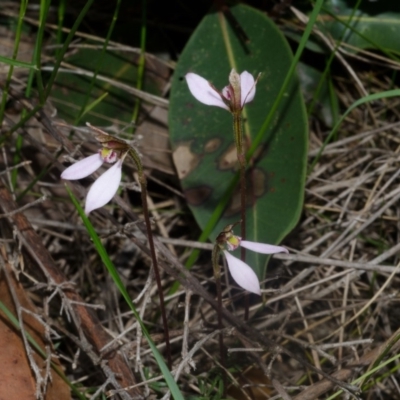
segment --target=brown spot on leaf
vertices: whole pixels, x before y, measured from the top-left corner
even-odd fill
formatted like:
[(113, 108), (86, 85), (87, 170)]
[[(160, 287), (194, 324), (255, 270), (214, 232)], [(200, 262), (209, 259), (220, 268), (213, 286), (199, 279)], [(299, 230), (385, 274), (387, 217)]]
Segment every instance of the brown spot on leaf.
[(179, 179), (182, 179), (189, 175), (199, 164), (202, 158), (202, 156), (198, 154), (193, 153), (191, 150), (191, 145), (192, 141), (180, 143), (173, 153), (173, 157), (177, 170)]
[(210, 196), (212, 192), (212, 188), (208, 187), (210, 186), (203, 185), (198, 187), (188, 189), (184, 191), (184, 194), (187, 201), (190, 205), (194, 206), (198, 206), (204, 203)]
[(217, 165), (220, 170), (224, 170), (235, 169), (235, 168), (237, 164), (237, 153), (235, 144), (232, 144), (219, 158), (217, 162)]
[(206, 143), (204, 147), (204, 151), (207, 153), (211, 153), (217, 150), (220, 146), (222, 142), (222, 140), (218, 138), (213, 138)]
[[(246, 174), (246, 185), (247, 183), (246, 192), (247, 193), (246, 200), (246, 207), (252, 207), (256, 203), (257, 199), (261, 197), (266, 193), (267, 181), (267, 177), (264, 171), (260, 169), (256, 168), (255, 169), (249, 170)], [(224, 214), (225, 217), (229, 217), (240, 213), (240, 185), (238, 185), (235, 190), (233, 194), (229, 204)]]

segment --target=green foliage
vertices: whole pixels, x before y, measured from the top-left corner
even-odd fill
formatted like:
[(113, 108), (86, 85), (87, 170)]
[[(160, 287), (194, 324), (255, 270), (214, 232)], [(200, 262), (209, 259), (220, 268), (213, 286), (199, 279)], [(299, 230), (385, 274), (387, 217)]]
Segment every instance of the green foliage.
[(297, 71), (299, 78), (302, 90), (306, 100), (310, 102), (312, 110), (325, 124), (328, 127), (332, 127), (336, 121), (338, 117), (339, 102), (336, 93), (331, 88), (331, 81), (330, 76), (328, 79), (324, 79), (324, 75), (316, 69), (304, 63), (300, 62), (297, 67)]
[[(134, 64), (132, 59), (118, 53), (107, 52), (103, 54), (98, 50), (85, 48), (68, 58), (66, 62), (76, 67), (75, 71), (65, 71), (59, 74), (52, 92), (53, 98), (56, 104), (62, 104), (59, 114), (69, 122), (73, 123), (84, 115), (84, 120), (94, 125), (103, 125), (110, 124), (114, 119), (127, 123), (131, 121), (134, 98), (127, 88), (136, 86), (137, 76), (137, 68)], [(155, 83), (147, 81), (146, 91), (156, 94), (157, 90)], [(93, 68), (97, 69), (97, 77), (93, 76)]]
[(309, 167), (309, 174), (313, 170), (326, 146), (337, 132), (344, 120), (349, 115), (351, 111), (360, 106), (364, 104), (378, 100), (391, 98), (394, 97), (400, 97), (400, 89), (393, 89), (395, 90), (390, 90), (382, 92), (377, 93), (363, 97), (354, 102), (345, 112), (336, 123), (335, 125), (325, 140), (319, 151), (317, 155), (311, 163)]
[[(277, 97), (291, 65), (292, 59), (291, 51), (279, 30), (265, 15), (247, 6), (239, 5), (231, 8), (232, 13), (249, 38), (248, 44), (241, 40), (222, 14), (214, 13), (207, 15), (196, 29), (179, 59), (172, 85), (169, 122), (175, 162), (188, 203), (200, 227), (204, 228), (235, 178), (237, 169), (236, 154), (233, 138), (231, 116), (226, 110), (201, 104), (192, 97), (183, 78), (187, 72), (195, 72), (209, 80), (220, 90), (227, 84), (229, 72), (233, 67), (239, 72), (246, 70), (255, 76), (261, 72), (254, 101), (244, 108), (245, 136), (249, 149), (261, 129), (262, 133), (261, 141), (251, 159), (247, 179), (248, 204), (247, 209), (247, 240), (277, 243), (296, 225), (301, 210), (304, 186), (307, 145), (307, 128), (306, 115), (296, 79), (292, 78), (268, 128), (263, 130), (266, 118)], [(210, 237), (211, 241), (227, 225), (238, 221), (240, 217), (239, 191), (237, 186), (231, 195), (223, 216), (214, 228)], [(267, 257), (248, 251), (246, 259), (261, 279), (264, 274)]]
[(186, 399), (189, 400), (223, 400), (223, 394), (224, 388), (223, 381), (221, 376), (217, 374), (215, 377), (210, 376), (198, 377), (198, 387), (200, 391), (200, 396), (191, 396)]
[(385, 52), (393, 52), (400, 55), (400, 6), (399, 2), (387, 1), (371, 2), (365, 1), (360, 2), (360, 7), (355, 10), (356, 1), (344, 0), (326, 0), (324, 7), (325, 14), (321, 14), (319, 19), (318, 26), (323, 32), (335, 39), (341, 39), (344, 29), (348, 29), (342, 40), (357, 49), (376, 49)]

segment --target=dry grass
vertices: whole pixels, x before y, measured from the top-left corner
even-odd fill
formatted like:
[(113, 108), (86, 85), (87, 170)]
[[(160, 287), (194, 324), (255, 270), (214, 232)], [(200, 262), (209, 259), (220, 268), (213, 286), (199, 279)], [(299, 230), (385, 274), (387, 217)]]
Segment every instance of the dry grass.
[[(360, 383), (349, 384), (375, 366), (387, 350), (386, 359), (396, 354), (400, 323), (398, 308), (399, 277), (400, 193), (398, 99), (378, 101), (353, 111), (342, 125), (336, 138), (327, 147), (307, 180), (303, 215), (296, 230), (282, 243), (291, 250), (291, 255), (276, 255), (269, 268), (263, 299), (252, 297), (250, 320), (244, 328), (242, 292), (225, 290), (224, 307), (236, 316), (236, 321), (226, 318), (225, 341), (228, 351), (228, 374), (232, 384), (227, 394), (238, 399), (264, 398), (305, 399), (326, 398), (338, 390), (338, 384), (307, 366), (305, 361), (339, 381), (349, 390), (361, 387)], [(72, 141), (68, 139), (70, 128), (54, 116), (50, 103), (48, 109), (17, 131), (23, 137), (22, 164), (18, 165), (17, 190), (12, 193), (12, 160), (15, 150), (16, 133), (7, 138), (0, 157), (2, 194), (1, 211), (2, 246), (9, 255), (8, 259), (40, 309), (41, 317), (63, 337), (56, 340), (57, 350), (70, 379), (85, 388), (99, 386), (109, 393), (116, 391), (124, 398), (133, 398), (120, 388), (119, 376), (102, 363), (102, 356), (118, 349), (134, 373), (138, 392), (145, 397), (157, 391), (167, 393), (163, 379), (137, 323), (105, 270), (81, 221), (67, 196), (60, 178), (66, 153), (75, 158), (92, 153), (95, 143), (82, 143), (88, 139), (87, 132), (77, 131)], [(208, 301), (215, 295), (210, 258), (210, 246), (195, 242), (198, 229), (186, 206), (176, 177), (154, 169), (154, 152), (143, 143), (141, 149), (149, 180), (149, 200), (162, 267), (173, 353), (174, 374), (185, 397), (198, 395), (205, 399), (218, 397), (217, 388), (221, 379), (215, 306)], [(146, 240), (140, 225), (140, 195), (124, 186), (117, 203), (90, 216), (159, 350), (163, 351), (164, 347), (156, 286), (145, 249)], [(346, 76), (337, 77), (335, 81), (342, 109), (347, 109), (359, 96), (361, 83), (371, 93), (390, 88), (390, 72), (384, 72), (384, 78), (362, 70), (366, 66), (355, 62), (359, 83)], [(398, 362), (394, 361), (375, 373), (374, 380), (365, 378), (362, 398), (385, 399), (400, 397)], [(62, 291), (68, 291), (67, 282), (79, 294), (86, 307), (96, 311), (102, 328), (93, 335), (107, 333), (107, 346), (101, 349), (87, 343), (88, 333), (81, 329), (81, 315), (70, 298)], [(68, 279), (61, 283), (47, 273), (49, 265), (40, 266), (15, 218), (17, 209), (24, 214), (43, 244), (41, 252), (48, 252), (54, 261), (54, 267)], [(24, 76), (14, 81), (3, 132), (12, 127), (22, 105), (29, 108), (31, 100), (23, 98)], [(167, 294), (180, 272), (179, 266), (190, 255), (190, 248), (204, 248), (201, 257), (175, 294)], [(313, 119), (311, 124), (309, 157), (313, 160), (329, 132)], [(5, 194), (19, 195), (50, 162), (52, 167), (15, 206)], [(68, 184), (82, 198), (90, 179)], [(158, 124), (158, 128), (147, 127), (147, 134), (167, 136), (167, 127)], [(136, 171), (127, 163), (125, 182), (132, 182)], [(164, 143), (159, 153), (168, 159), (169, 153)], [(262, 342), (255, 332), (262, 335), (269, 344)], [(157, 104), (163, 106), (167, 102), (162, 98)]]

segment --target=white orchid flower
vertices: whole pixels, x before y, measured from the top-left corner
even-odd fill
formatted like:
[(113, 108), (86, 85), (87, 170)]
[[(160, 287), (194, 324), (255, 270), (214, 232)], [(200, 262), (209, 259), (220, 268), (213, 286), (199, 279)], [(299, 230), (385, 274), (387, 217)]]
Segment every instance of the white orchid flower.
[(257, 82), (249, 72), (245, 71), (239, 75), (233, 68), (229, 76), (229, 85), (219, 91), (209, 82), (204, 78), (197, 74), (193, 73), (187, 73), (185, 77), (190, 91), (197, 100), (204, 104), (220, 107), (232, 112), (240, 112), (245, 104), (251, 102), (254, 98), (256, 90), (256, 84)]
[(123, 157), (119, 157), (117, 152), (111, 149), (104, 148), (98, 153), (85, 158), (68, 167), (61, 175), (61, 179), (72, 180), (77, 180), (87, 177), (101, 167), (104, 162), (115, 164), (104, 173), (94, 182), (89, 191), (86, 198), (85, 209), (85, 213), (88, 214), (92, 211), (105, 205), (109, 202), (116, 193), (121, 182)]
[(234, 280), (239, 286), (248, 291), (260, 295), (261, 293), (259, 279), (251, 267), (241, 260), (235, 257), (231, 254), (229, 252), (241, 246), (247, 249), (263, 254), (272, 254), (284, 252), (288, 254), (288, 250), (284, 247), (243, 240), (239, 237), (232, 234), (226, 237), (226, 243), (228, 250), (223, 250), (228, 266), (231, 275)]

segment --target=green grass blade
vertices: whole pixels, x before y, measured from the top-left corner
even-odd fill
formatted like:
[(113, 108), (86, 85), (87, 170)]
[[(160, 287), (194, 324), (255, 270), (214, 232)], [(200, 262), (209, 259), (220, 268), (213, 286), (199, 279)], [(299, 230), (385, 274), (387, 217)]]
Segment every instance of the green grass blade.
[[(143, 86), (144, 73), (145, 69), (145, 59), (146, 43), (147, 29), (146, 25), (147, 19), (147, 0), (142, 0), (142, 9), (141, 24), (140, 53), (139, 61), (138, 66), (138, 77), (136, 87), (137, 89), (141, 90)], [(135, 102), (131, 123), (136, 124), (138, 119), (140, 108), (141, 101), (138, 97)]]
[(46, 25), (46, 22), (50, 8), (51, 0), (41, 0), (40, 10), (39, 27), (36, 37), (36, 42), (34, 50), (34, 56), (33, 56), (37, 69), (35, 72), (36, 79), (37, 89), (39, 96), (39, 102), (44, 103), (45, 99), (44, 94), (45, 96), (44, 90), (43, 81), (41, 73), (41, 59), (43, 39)]
[[(330, 10), (324, 7), (323, 10), (329, 17), (346, 27), (346, 34), (350, 31), (361, 38), (371, 46), (371, 48), (375, 49), (384, 54), (390, 59), (398, 61), (400, 57), (392, 51), (388, 50), (363, 33), (363, 31), (356, 29), (352, 24), (355, 13), (358, 9), (361, 3), (361, 0), (359, 0), (353, 8), (353, 10), (349, 17), (347, 21), (337, 15)], [(339, 41), (340, 43), (344, 35), (341, 35), (341, 39)], [(376, 17), (379, 18), (379, 15)]]
[[(16, 67), (25, 68), (31, 70), (37, 70), (37, 66), (33, 63), (30, 63), (21, 61), (11, 58), (0, 55), (0, 62), (6, 64), (11, 65), (9, 66)], [(15, 43), (19, 42), (18, 41), (16, 38)]]
[[(58, 18), (58, 26), (56, 36), (56, 40), (57, 44), (61, 46), (62, 45), (63, 41), (63, 34), (62, 30), (64, 22), (65, 15), (66, 9), (66, 0), (60, 0), (58, 6), (58, 10), (57, 14)], [(61, 47), (57, 50), (57, 57), (61, 56), (60, 55), (59, 53), (61, 52)]]
[[(368, 371), (364, 374), (358, 378), (353, 381), (352, 382), (353, 385), (358, 383), (363, 380), (371, 376), (376, 372), (383, 368), (389, 364), (396, 361), (400, 358), (400, 354), (396, 354), (396, 355)], [(343, 390), (340, 390), (328, 398), (326, 399), (328, 400), (332, 400), (343, 394)]]
[(265, 132), (275, 116), (276, 111), (295, 72), (297, 65), (304, 50), (308, 41), (310, 35), (315, 24), (321, 9), (323, 5), (324, 0), (317, 0), (315, 4), (314, 8), (310, 16), (305, 30), (303, 34), (298, 47), (294, 56), (292, 63), (279, 93), (271, 109), (250, 148), (246, 155), (247, 161), (253, 156), (263, 137), (264, 132)]
[[(11, 66), (10, 67), (3, 90), (0, 107), (0, 126), (2, 126), (4, 115), (7, 97), (8, 97), (8, 91), (11, 81), (14, 66), (21, 66), (21, 62), (17, 61), (16, 59), (18, 52), (22, 32), (23, 18), (24, 18), (27, 6), (27, 0), (23, 0), (20, 7), (17, 26), (16, 31), (16, 36), (14, 42), (14, 47), (13, 51), (12, 58), (5, 57), (0, 55), (0, 62), (3, 62)], [(32, 64), (24, 63), (23, 64), (30, 65)]]
[(77, 30), (86, 14), (88, 12), (94, 1), (95, 0), (88, 0), (78, 15), (60, 51), (57, 55), (57, 59), (52, 72), (48, 80), (47, 85), (45, 90), (44, 99), (47, 99), (52, 89), (53, 84), (55, 80), (62, 61), (63, 57), (67, 50), (71, 42), (74, 37)]
[[(23, 1), (21, 5), (18, 18), (18, 22), (16, 30), (16, 35), (14, 43), (14, 47), (12, 57), (13, 61), (17, 58), (19, 46), (20, 43), (23, 25), (23, 18), (24, 18), (27, 6), (27, 1)], [(0, 126), (2, 126), (8, 94), (9, 89), (11, 82), (14, 66), (10, 65), (2, 95), (2, 100), (0, 106)], [(13, 157), (13, 162), (15, 166), (20, 160), (20, 150), (22, 146), (22, 138), (20, 135), (17, 140), (15, 153)], [(18, 172), (17, 168), (11, 172), (11, 183), (14, 189), (15, 188), (17, 179)], [(30, 69), (30, 73), (34, 72)]]
[(97, 103), (98, 104), (108, 96), (108, 92), (104, 92), (99, 98), (95, 100), (91, 103), (85, 106), (80, 115), (78, 119), (80, 119), (89, 112), (96, 107)]
[(89, 219), (84, 212), (78, 201), (73, 194), (70, 189), (66, 186), (67, 191), (83, 222), (91, 238), (96, 249), (108, 271), (115, 283), (121, 294), (132, 311), (141, 327), (143, 333), (147, 340), (155, 358), (164, 377), (174, 399), (177, 400), (184, 400), (184, 399), (176, 383), (163, 358), (152, 340), (133, 303), (116, 269), (108, 255), (101, 241)]
[(400, 89), (391, 90), (382, 92), (366, 96), (356, 101), (351, 105), (337, 122), (333, 129), (327, 137), (324, 142), (310, 166), (309, 170), (309, 174), (311, 173), (322, 154), (326, 146), (338, 130), (340, 126), (349, 113), (356, 108), (366, 103), (377, 100), (394, 97), (400, 97)]
[[(346, 29), (344, 29), (340, 36), (340, 37), (330, 55), (323, 72), (319, 83), (317, 87), (312, 101), (308, 109), (309, 116), (311, 115), (317, 102), (318, 97), (321, 90), (324, 82), (327, 78), (328, 74), (331, 70), (331, 65), (335, 57), (336, 53), (342, 42), (350, 27), (349, 25), (346, 25)], [(362, 0), (358, 0), (356, 4), (353, 8), (352, 12), (349, 18), (349, 23), (351, 22), (354, 16), (360, 5), (361, 1)]]
[(81, 119), (89, 110), (87, 105), (89, 101), (92, 91), (96, 83), (97, 76), (103, 64), (104, 60), (104, 56), (106, 51), (113, 31), (118, 18), (119, 13), (121, 4), (121, 0), (118, 0), (115, 9), (113, 17), (105, 40), (98, 60), (96, 63), (96, 67), (92, 77), (89, 89), (86, 94), (81, 110), (78, 116), (75, 121), (74, 125), (78, 125), (78, 124)]
[[(56, 77), (63, 58), (76, 32), (84, 17), (90, 8), (94, 1), (95, 0), (88, 0), (85, 5), (80, 12), (73, 25), (62, 47), (57, 55), (56, 62), (53, 69), (44, 92), (43, 99), (46, 100), (50, 94), (54, 82)], [(41, 102), (33, 109), (27, 113), (23, 113), (22, 117), (18, 123), (14, 124), (12, 128), (3, 135), (0, 140), (0, 144), (8, 137), (14, 132), (21, 127), (38, 111), (43, 107), (44, 103), (45, 102)], [(29, 79), (27, 85), (28, 89), (30, 86)]]

